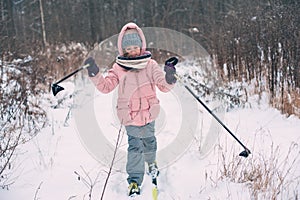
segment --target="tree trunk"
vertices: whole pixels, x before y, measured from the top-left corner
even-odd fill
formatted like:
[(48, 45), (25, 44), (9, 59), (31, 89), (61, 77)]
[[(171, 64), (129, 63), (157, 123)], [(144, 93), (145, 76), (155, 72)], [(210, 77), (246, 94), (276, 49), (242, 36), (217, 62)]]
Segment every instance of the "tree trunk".
[(39, 0), (40, 9), (40, 13), (42, 26), (42, 33), (43, 43), (45, 47), (49, 45), (48, 44), (46, 38), (46, 32), (45, 27), (44, 14), (42, 2), (42, 0)]

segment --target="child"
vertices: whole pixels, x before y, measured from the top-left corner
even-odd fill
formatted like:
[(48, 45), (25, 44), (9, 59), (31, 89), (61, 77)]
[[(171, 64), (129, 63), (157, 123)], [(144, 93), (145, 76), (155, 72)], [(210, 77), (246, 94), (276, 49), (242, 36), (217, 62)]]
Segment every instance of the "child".
[(90, 78), (98, 90), (104, 93), (109, 93), (118, 86), (117, 115), (122, 125), (124, 125), (128, 136), (128, 149), (126, 169), (128, 176), (127, 180), (129, 184), (129, 190), (128, 195), (136, 194), (140, 194), (140, 187), (143, 180), (146, 161), (148, 165), (149, 172), (154, 179), (159, 173), (156, 163), (156, 158), (157, 144), (155, 134), (155, 120), (158, 116), (160, 107), (156, 94), (156, 86), (163, 92), (167, 92), (172, 89), (176, 81), (175, 74), (176, 70), (174, 66), (177, 62), (166, 64), (164, 69), (166, 74), (163, 72), (155, 60), (151, 59), (151, 53), (146, 50), (146, 41), (142, 31), (135, 23), (128, 23), (122, 28), (118, 37), (118, 48), (119, 54), (112, 68), (108, 71), (108, 75), (104, 77), (99, 73), (99, 69), (95, 63), (94, 59), (90, 57), (84, 63), (89, 64), (88, 71)]

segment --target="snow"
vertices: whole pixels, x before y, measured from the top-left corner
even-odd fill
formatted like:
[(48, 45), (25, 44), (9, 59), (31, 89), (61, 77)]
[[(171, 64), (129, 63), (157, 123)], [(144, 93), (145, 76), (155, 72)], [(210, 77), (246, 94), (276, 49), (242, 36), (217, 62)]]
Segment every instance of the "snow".
[[(254, 194), (250, 188), (255, 186), (253, 181), (238, 181), (242, 174), (253, 173), (253, 179), (256, 172), (264, 168), (263, 163), (269, 172), (277, 172), (268, 179), (280, 188), (280, 193), (276, 196), (280, 199), (294, 198), (300, 194), (299, 184), (300, 170), (299, 147), (300, 137), (298, 133), (300, 129), (300, 120), (295, 116), (286, 117), (273, 108), (269, 107), (266, 100), (262, 99), (259, 103), (255, 95), (250, 101), (250, 106), (243, 108), (238, 108), (225, 113), (218, 113), (224, 123), (253, 153), (247, 158), (242, 158), (237, 155), (244, 149), (210, 116), (203, 107), (198, 106), (196, 110), (199, 116), (195, 118), (199, 127), (193, 127), (197, 131), (192, 137), (192, 144), (178, 143), (178, 145), (186, 145), (184, 152), (165, 163), (161, 160), (158, 164), (161, 168), (158, 180), (159, 194), (159, 199), (169, 200), (190, 199), (256, 199), (270, 199), (272, 187)], [(84, 142), (78, 128), (78, 123), (72, 113), (68, 119), (69, 106), (64, 107), (48, 108), (50, 124), (45, 128), (33, 139), (19, 148), (13, 178), (14, 184), (7, 189), (0, 190), (0, 200), (39, 199), (43, 200), (64, 199), (80, 200), (85, 199), (100, 199), (107, 174), (109, 169), (106, 164), (98, 161), (94, 153)], [(162, 151), (175, 141), (182, 123), (190, 125), (194, 119), (183, 114), (180, 97), (182, 90), (168, 94), (159, 93), (162, 107), (162, 113), (157, 124), (159, 151)], [(95, 109), (96, 120), (107, 140), (114, 146), (118, 135), (119, 125), (114, 113), (114, 93), (107, 95), (102, 94), (95, 91), (93, 105)], [(128, 199), (125, 166), (121, 164), (119, 168), (114, 168), (108, 182), (103, 199)], [(146, 174), (141, 195), (134, 199), (151, 200), (151, 180)], [(74, 87), (70, 83), (66, 83), (65, 88), (56, 98), (64, 98), (68, 100), (68, 91), (73, 91)], [(121, 142), (120, 152), (126, 152), (126, 133)], [(278, 179), (276, 173), (284, 182), (277, 185)], [(226, 168), (231, 175), (224, 175)], [(72, 111), (80, 108), (75, 106)], [(207, 149), (203, 150), (205, 143)]]

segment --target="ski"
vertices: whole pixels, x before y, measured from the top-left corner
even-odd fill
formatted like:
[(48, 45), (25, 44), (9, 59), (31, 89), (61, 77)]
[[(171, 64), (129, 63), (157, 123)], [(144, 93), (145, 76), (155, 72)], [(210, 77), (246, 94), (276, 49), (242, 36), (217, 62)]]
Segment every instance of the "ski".
[(149, 175), (150, 175), (152, 182), (152, 194), (153, 200), (157, 200), (158, 198), (158, 191), (157, 182), (157, 178), (159, 174), (159, 170), (158, 170), (156, 162), (152, 162), (154, 163), (149, 164), (149, 169), (147, 173)]
[(158, 194), (157, 181), (157, 177), (153, 178), (152, 179), (152, 183), (153, 187), (152, 190), (152, 194), (153, 200), (157, 200), (158, 198)]

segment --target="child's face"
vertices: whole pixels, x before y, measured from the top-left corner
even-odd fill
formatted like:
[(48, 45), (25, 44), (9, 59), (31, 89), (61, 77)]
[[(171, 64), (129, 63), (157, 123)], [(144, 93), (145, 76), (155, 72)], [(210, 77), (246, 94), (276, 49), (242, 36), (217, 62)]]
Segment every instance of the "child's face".
[(138, 46), (129, 46), (125, 48), (125, 55), (126, 53), (128, 57), (135, 57), (140, 55), (141, 51), (140, 47)]

